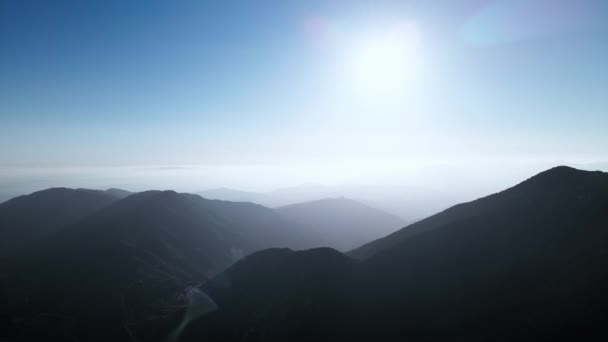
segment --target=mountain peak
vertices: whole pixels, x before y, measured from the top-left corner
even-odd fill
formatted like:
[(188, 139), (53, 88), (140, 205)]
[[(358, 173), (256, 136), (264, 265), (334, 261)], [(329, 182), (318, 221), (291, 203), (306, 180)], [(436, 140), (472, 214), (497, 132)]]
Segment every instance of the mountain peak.
[(344, 197), (335, 197), (294, 204), (274, 209), (284, 217), (307, 227), (317, 235), (326, 237), (329, 246), (341, 250), (348, 250), (381, 236), (392, 232), (404, 226), (400, 218), (367, 205)]
[(578, 169), (569, 166), (561, 165), (548, 169), (530, 178), (545, 177), (559, 177), (576, 175), (581, 176), (592, 174), (604, 173), (600, 171), (590, 171)]
[(591, 172), (592, 171), (587, 171), (574, 168), (569, 166), (563, 165), (558, 165), (560, 166), (553, 167), (540, 173), (533, 177), (545, 175), (559, 175), (574, 174), (578, 173), (582, 174), (584, 173)]
[[(340, 208), (352, 210), (362, 209), (363, 210), (367, 210), (382, 211), (366, 204), (350, 198), (342, 196), (336, 197), (327, 197), (319, 199), (296, 203), (291, 204), (276, 208), (276, 209), (281, 210), (288, 210), (291, 208), (308, 207), (333, 208)], [(388, 213), (385, 214), (389, 215)]]
[(567, 187), (589, 185), (598, 180), (598, 178), (604, 177), (606, 173), (599, 171), (590, 171), (582, 170), (567, 166), (557, 166), (542, 172), (530, 178), (516, 186), (515, 188), (528, 187), (528, 186), (535, 187), (549, 188), (558, 187), (564, 188)]
[(536, 212), (544, 211), (550, 213), (568, 209), (572, 210), (572, 199), (577, 199), (577, 208), (593, 201), (600, 201), (603, 194), (608, 191), (608, 173), (597, 171), (585, 171), (566, 166), (558, 166), (542, 172), (506, 190), (469, 202), (457, 205), (406, 227), (392, 234), (364, 245), (348, 253), (358, 258), (366, 258), (383, 250), (390, 248), (415, 235), (433, 230), (439, 227), (478, 217), (483, 213), (489, 215), (508, 209), (513, 211), (517, 210), (520, 214), (512, 214), (512, 217), (522, 217), (523, 213), (530, 215), (529, 209), (533, 207)]

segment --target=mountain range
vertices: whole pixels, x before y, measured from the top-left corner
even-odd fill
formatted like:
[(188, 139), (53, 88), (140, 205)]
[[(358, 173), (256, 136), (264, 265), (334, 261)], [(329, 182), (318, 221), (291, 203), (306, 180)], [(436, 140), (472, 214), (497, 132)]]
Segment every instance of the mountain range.
[(342, 251), (346, 251), (373, 240), (380, 236), (384, 236), (397, 230), (406, 224), (398, 217), (346, 198), (329, 198), (275, 208), (277, 212), (288, 221), (297, 223), (318, 236), (322, 236), (326, 243), (322, 246), (329, 247)]
[[(358, 215), (371, 208), (345, 199), (330, 199), (274, 209), (254, 204), (218, 201), (170, 191), (148, 191), (110, 200), (94, 212), (69, 215), (49, 233), (40, 234), (2, 260), (0, 299), (5, 303), (0, 310), (0, 326), (6, 331), (1, 339), (19, 341), (59, 340), (114, 341), (260, 341), (365, 340), (462, 341), (580, 339), (582, 332), (591, 340), (605, 340), (608, 300), (605, 290), (608, 286), (608, 174), (558, 167), (541, 173), (511, 188), (471, 202), (459, 204), (406, 227), (375, 239), (345, 253), (323, 246), (328, 236), (322, 227), (337, 226), (336, 232), (360, 232), (361, 227), (340, 220), (350, 216), (351, 222), (365, 220)], [(104, 199), (109, 193), (101, 191), (92, 193)], [(16, 202), (27, 203), (27, 196)]]
[(233, 201), (243, 201), (255, 203), (270, 207), (280, 207), (327, 198), (339, 198), (344, 197), (397, 216), (407, 223), (411, 223), (424, 218), (449, 207), (467, 198), (465, 194), (457, 195), (453, 192), (436, 190), (425, 187), (402, 186), (364, 185), (320, 185), (310, 184), (276, 189), (269, 192), (252, 192), (226, 188), (219, 188), (198, 192), (198, 194), (206, 198)]
[[(150, 191), (135, 193), (114, 189), (104, 191), (81, 189), (53, 188), (10, 200), (0, 205), (0, 230), (5, 248), (0, 264), (5, 271), (1, 277), (2, 293), (8, 311), (17, 318), (32, 339), (64, 334), (67, 328), (71, 335), (93, 339), (141, 336), (151, 332), (158, 317), (164, 317), (182, 307), (187, 293), (243, 257), (253, 252), (272, 247), (299, 249), (323, 246), (336, 246), (348, 237), (348, 227), (311, 226), (298, 220), (297, 213), (317, 215), (323, 210), (326, 219), (340, 218), (346, 226), (350, 222), (343, 211), (349, 207), (359, 210), (357, 220), (368, 216), (367, 222), (378, 223), (369, 227), (369, 236), (383, 236), (382, 228), (388, 222), (394, 230), (400, 226), (399, 220), (390, 215), (346, 199), (324, 200), (318, 205), (303, 204), (298, 212), (275, 210), (251, 203), (210, 200), (195, 195), (170, 191)], [(94, 336), (100, 323), (109, 335)], [(70, 327), (76, 320), (78, 327), (73, 333)], [(350, 220), (355, 228), (357, 221)]]
[(551, 341), (561, 339), (575, 340), (584, 334), (589, 340), (604, 340), (607, 336), (604, 327), (608, 321), (606, 288), (608, 284), (608, 174), (559, 167), (544, 172), (500, 193), (456, 206), (350, 252), (351, 258), (331, 250), (318, 249), (301, 252), (288, 250), (267, 250), (256, 253), (242, 260), (201, 288), (212, 297), (217, 309), (192, 322), (183, 334), (183, 341), (209, 340), (244, 341), (364, 340), (463, 341), (518, 340)]

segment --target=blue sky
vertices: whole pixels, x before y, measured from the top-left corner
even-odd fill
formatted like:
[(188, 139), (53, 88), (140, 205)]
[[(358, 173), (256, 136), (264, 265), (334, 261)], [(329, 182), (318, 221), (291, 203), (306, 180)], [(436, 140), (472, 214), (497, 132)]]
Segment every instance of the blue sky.
[[(601, 163), (608, 160), (608, 95), (608, 2), (602, 1), (529, 0), (401, 1), (18, 1), (0, 1), (0, 165), (5, 175), (19, 168), (79, 168), (184, 166), (202, 168), (233, 167), (232, 174), (256, 164), (265, 166), (258, 176), (253, 171), (249, 179), (268, 177), (268, 173), (288, 173), (283, 182), (326, 181), (338, 182), (342, 174), (347, 179), (378, 179), (407, 170), (438, 165), (464, 165), (540, 163)], [(416, 51), (407, 57), (407, 79), (376, 79), (354, 91), (352, 74), (361, 71), (367, 76), (393, 70), (382, 58), (361, 70), (348, 69), (359, 45), (368, 50), (387, 32), (398, 26), (416, 34)], [(408, 83), (385, 95), (389, 81)], [(414, 43), (411, 39), (403, 43), (408, 50)]]

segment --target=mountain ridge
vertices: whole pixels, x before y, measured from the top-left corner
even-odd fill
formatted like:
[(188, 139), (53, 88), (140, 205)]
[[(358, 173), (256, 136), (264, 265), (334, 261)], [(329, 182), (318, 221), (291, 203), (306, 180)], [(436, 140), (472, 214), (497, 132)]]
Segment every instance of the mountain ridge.
[(102, 190), (76, 189), (57, 187), (35, 192), (31, 194), (19, 196), (0, 204), (0, 249), (2, 255), (7, 255), (39, 239), (52, 235), (68, 225), (72, 224), (96, 211), (121, 199), (117, 191)]
[[(289, 233), (294, 228), (271, 209), (252, 204), (208, 200), (196, 195), (165, 191), (152, 190), (133, 194), (106, 206), (51, 236), (30, 245), (5, 261), (1, 285), (3, 299), (19, 321), (26, 323), (22, 331), (28, 339), (35, 340), (61, 333), (60, 325), (54, 328), (47, 327), (55, 316), (76, 317), (78, 335), (87, 340), (130, 340), (129, 335), (134, 334), (139, 337), (156, 336), (163, 325), (161, 317), (173, 314), (183, 306), (191, 289), (224, 269), (240, 258), (257, 250), (277, 245), (297, 247), (311, 243), (303, 233), (294, 239)], [(53, 312), (52, 317), (42, 318), (37, 313)], [(126, 323), (131, 328), (127, 331), (123, 328)], [(104, 326), (103, 332), (96, 326)]]
[[(230, 341), (266, 341), (330, 339), (339, 340), (391, 340), (402, 339), (440, 341), (448, 339), (476, 341), (499, 340), (523, 340), (550, 341), (559, 338), (575, 338), (583, 331), (599, 340), (604, 340), (608, 301), (604, 290), (608, 284), (608, 246), (608, 174), (556, 168), (530, 178), (508, 189), (472, 202), (458, 205), (428, 219), (436, 226), (412, 235), (374, 253), (366, 259), (352, 262), (353, 269), (338, 264), (329, 277), (314, 274), (299, 279), (293, 269), (264, 273), (254, 264), (240, 264), (251, 268), (239, 271), (254, 278), (240, 278), (233, 282), (229, 271), (217, 276), (232, 286), (219, 289), (202, 286), (211, 294), (219, 309), (195, 322), (185, 331), (184, 341), (212, 338)], [(307, 268), (324, 267), (325, 258), (306, 258), (302, 262)], [(274, 260), (271, 255), (265, 264), (280, 263), (284, 256)], [(325, 291), (317, 286), (326, 280), (330, 282)], [(298, 279), (295, 285), (281, 279)], [(253, 286), (258, 283), (266, 284), (267, 289)], [(273, 296), (279, 290), (281, 297)]]
[(467, 216), (475, 215), (476, 205), (485, 200), (492, 201), (497, 195), (504, 194), (509, 195), (523, 186), (551, 185), (555, 178), (566, 177), (570, 179), (577, 176), (584, 175), (593, 175), (594, 178), (598, 175), (605, 175), (606, 173), (599, 171), (588, 171), (580, 170), (566, 166), (558, 166), (542, 172), (527, 179), (510, 188), (504, 190), (472, 201), (458, 204), (443, 211), (437, 214), (412, 224), (387, 236), (368, 243), (346, 253), (354, 258), (367, 258), (375, 253), (380, 249), (388, 248), (401, 241), (421, 232), (431, 230), (443, 224), (452, 219), (451, 215), (456, 215), (461, 219)]
[(343, 197), (336, 197), (298, 203), (276, 208), (274, 209), (285, 218), (306, 227), (322, 237), (329, 244), (325, 246), (345, 251), (394, 231), (404, 225), (403, 220), (396, 216), (354, 200)]

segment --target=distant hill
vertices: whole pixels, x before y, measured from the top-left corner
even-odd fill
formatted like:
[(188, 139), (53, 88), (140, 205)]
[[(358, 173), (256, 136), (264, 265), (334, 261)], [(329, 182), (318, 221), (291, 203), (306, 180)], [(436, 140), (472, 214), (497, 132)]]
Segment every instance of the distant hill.
[(608, 319), (608, 297), (605, 290), (608, 282), (608, 174), (558, 167), (539, 174), (508, 190), (468, 203), (461, 204), (374, 242), (352, 254), (364, 253), (365, 260), (346, 260), (335, 251), (311, 251), (307, 253), (286, 251), (263, 251), (246, 258), (201, 288), (214, 299), (217, 309), (191, 324), (181, 341), (193, 341), (205, 339), (231, 341), (380, 340), (446, 341), (534, 340), (541, 341), (588, 339), (605, 340), (608, 336), (604, 327)]
[[(72, 333), (84, 340), (130, 340), (129, 333), (142, 338), (154, 334), (157, 321), (183, 306), (188, 291), (249, 253), (269, 247), (282, 246), (299, 249), (316, 245), (320, 242), (293, 223), (285, 221), (272, 209), (253, 204), (208, 200), (196, 195), (178, 193), (171, 191), (148, 191), (131, 195), (112, 203), (53, 235), (29, 246), (5, 261), (1, 287), (7, 306), (25, 328), (27, 339), (62, 336), (65, 327), (73, 322), (77, 326)], [(40, 316), (50, 312), (51, 316)]]
[(74, 223), (100, 209), (128, 195), (127, 191), (116, 189), (112, 189), (104, 191), (83, 189), (53, 188), (26, 195), (17, 197), (0, 204), (0, 256), (8, 254), (34, 241), (53, 234), (67, 225)]
[(249, 202), (266, 206), (274, 206), (270, 198), (264, 194), (260, 193), (243, 191), (227, 188), (216, 188), (198, 192), (197, 194), (205, 198), (210, 199), (214, 199), (226, 201), (239, 202)]
[(448, 192), (442, 192), (422, 187), (392, 186), (340, 185), (331, 186), (319, 185), (303, 185), (278, 189), (263, 193), (249, 192), (225, 188), (220, 188), (199, 192), (198, 194), (206, 198), (233, 201), (242, 201), (255, 203), (270, 207), (278, 207), (305, 202), (315, 201), (320, 199), (345, 197), (369, 206), (398, 216), (405, 222), (413, 222), (424, 218), (447, 208), (459, 202), (463, 198), (452, 195)]
[(115, 188), (112, 188), (105, 190), (105, 192), (114, 196), (121, 199), (133, 194), (133, 192), (128, 191), (121, 189)]
[(326, 246), (345, 251), (359, 246), (365, 243), (395, 231), (405, 225), (399, 217), (346, 198), (329, 198), (275, 208), (281, 216), (290, 221), (296, 222), (322, 238)]

